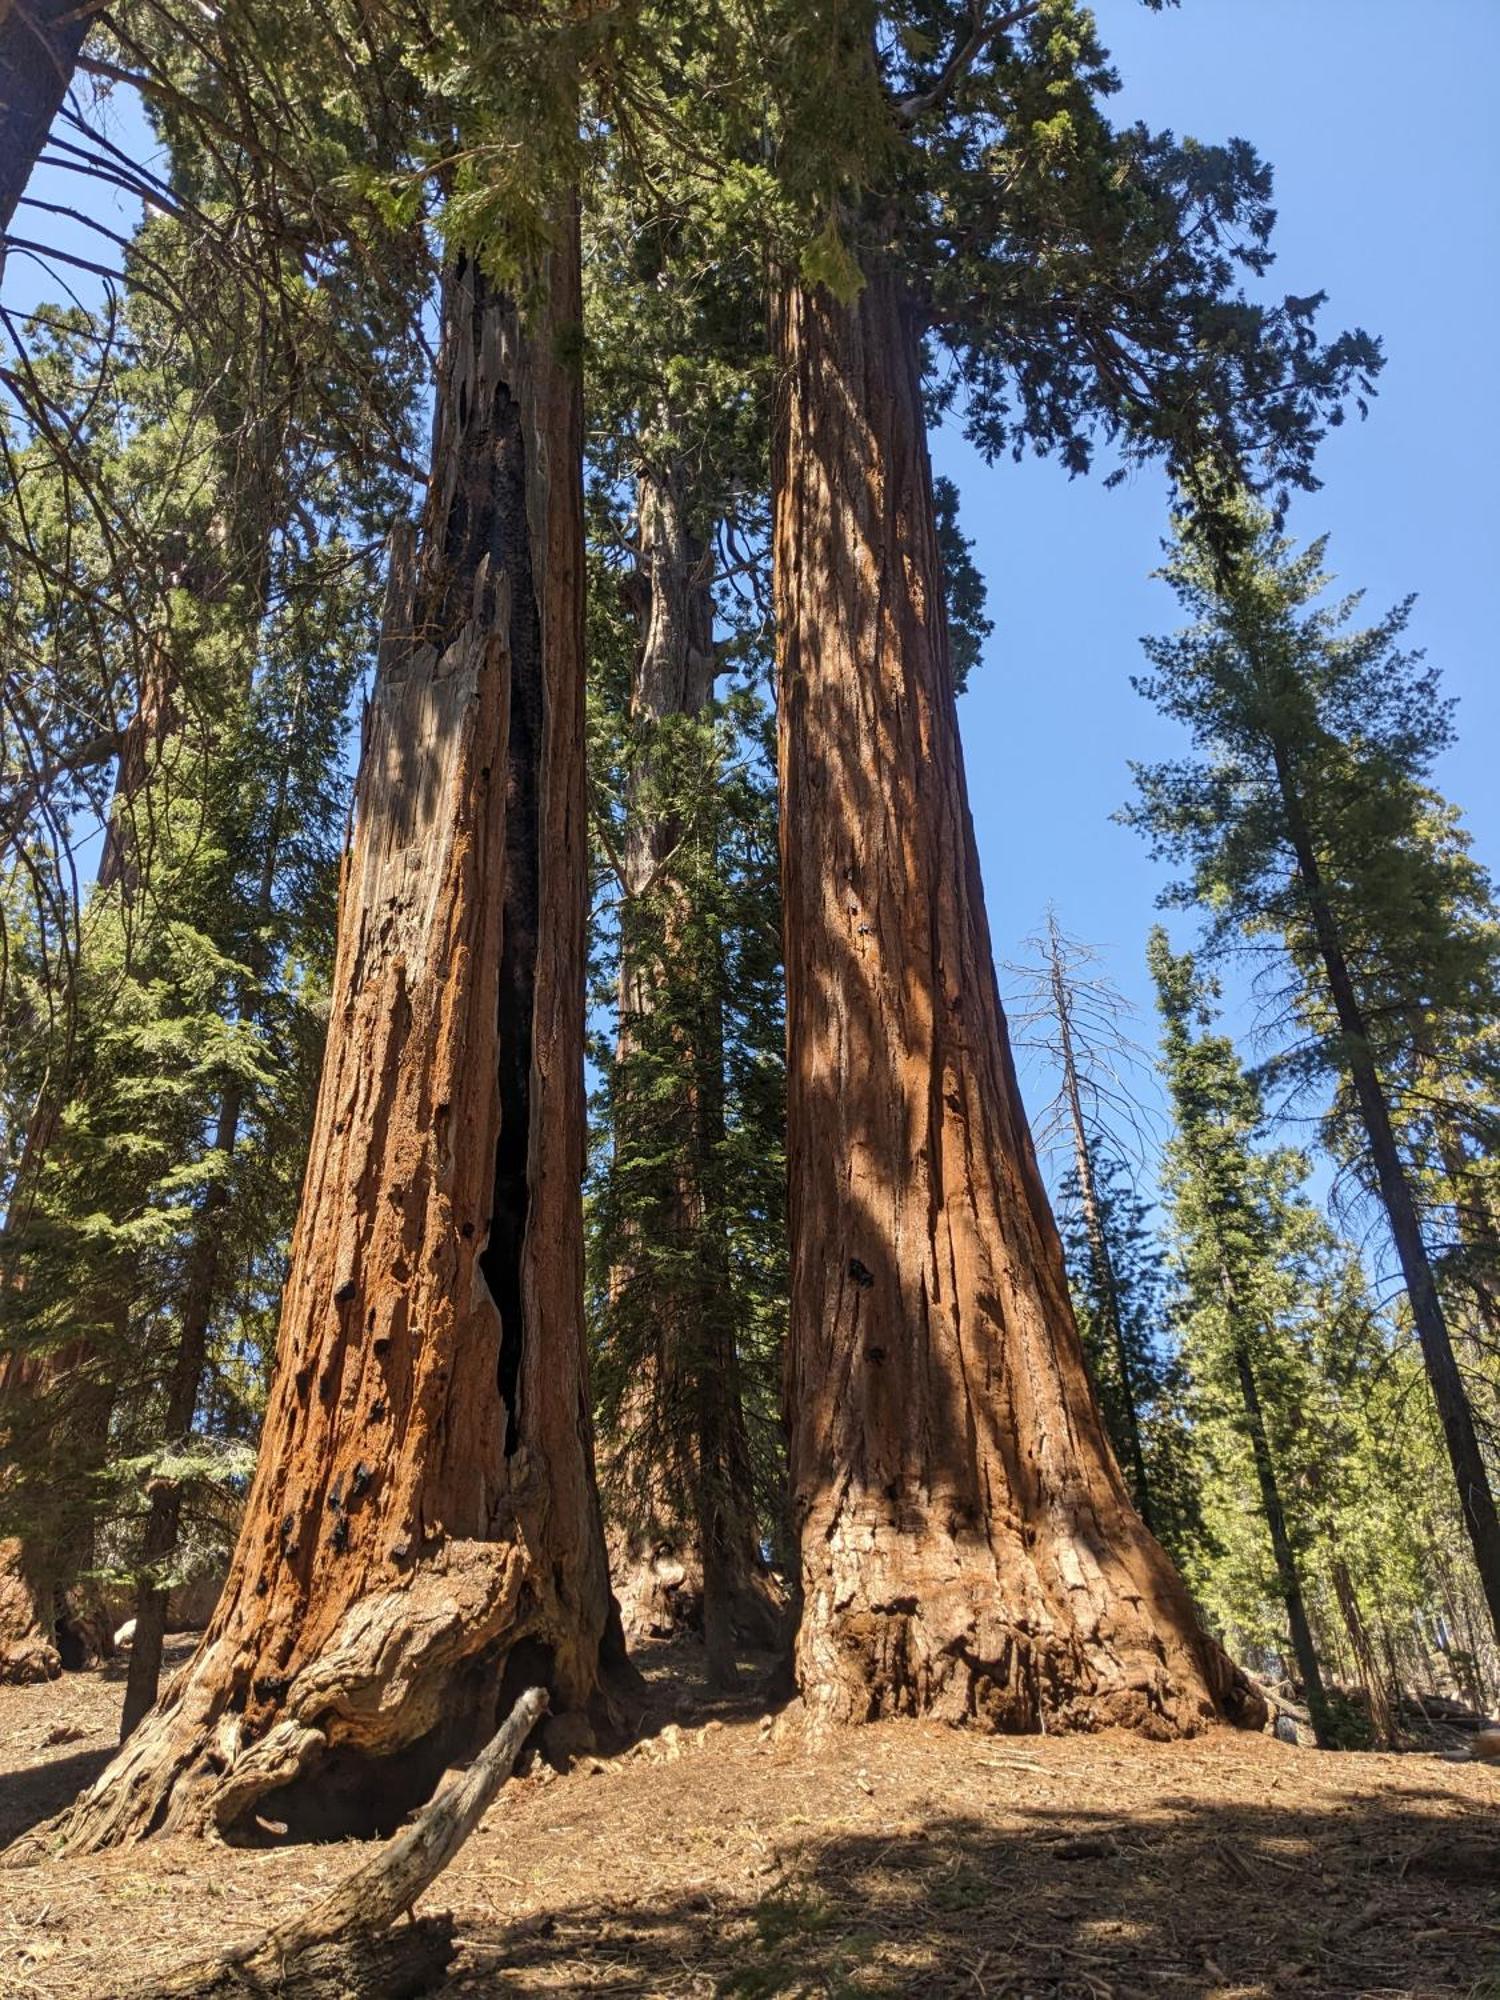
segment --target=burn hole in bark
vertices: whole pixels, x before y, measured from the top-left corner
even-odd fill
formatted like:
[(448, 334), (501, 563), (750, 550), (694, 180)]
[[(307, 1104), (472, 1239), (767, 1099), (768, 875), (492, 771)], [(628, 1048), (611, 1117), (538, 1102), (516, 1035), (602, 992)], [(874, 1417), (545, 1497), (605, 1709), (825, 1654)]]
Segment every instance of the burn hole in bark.
[(512, 1455), (519, 1444), (518, 1396), (526, 1338), (522, 1269), (530, 1192), (531, 1081), (540, 903), (540, 775), (545, 707), (541, 629), (528, 525), (526, 449), (520, 408), (503, 382), (494, 387), (488, 489), (484, 496), (489, 562), (509, 580), (509, 712), (506, 799), (505, 883), (498, 1011), (500, 1115), (490, 1226), (480, 1265), (501, 1319), (497, 1387), (506, 1411), (505, 1454)]

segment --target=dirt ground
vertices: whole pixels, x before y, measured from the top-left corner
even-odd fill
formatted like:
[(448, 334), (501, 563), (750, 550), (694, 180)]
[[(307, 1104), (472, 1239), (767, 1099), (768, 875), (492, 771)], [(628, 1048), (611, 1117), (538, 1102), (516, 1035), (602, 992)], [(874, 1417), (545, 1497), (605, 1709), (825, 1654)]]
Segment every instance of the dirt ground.
[[(1189, 1745), (1155, 1746), (1126, 1737), (994, 1739), (912, 1724), (878, 1725), (810, 1748), (791, 1712), (774, 1720), (753, 1690), (714, 1706), (693, 1682), (691, 1656), (672, 1655), (650, 1667), (637, 1744), (625, 1753), (513, 1781), (422, 1907), (454, 1911), (462, 1946), (444, 2000), (515, 1994), (742, 1996), (1034, 1996), (1034, 2000), (1127, 2000), (1127, 1996), (1500, 1996), (1500, 1771), (1417, 1755), (1324, 1754), (1221, 1731)], [(0, 1994), (39, 2000), (96, 2000), (288, 1914), (365, 1855), (354, 1844), (252, 1851), (168, 1839), (104, 1857), (0, 1873)], [(119, 1672), (69, 1676), (48, 1688), (0, 1689), (0, 1840), (9, 1840), (64, 1803), (103, 1766), (112, 1744), (121, 1690)]]

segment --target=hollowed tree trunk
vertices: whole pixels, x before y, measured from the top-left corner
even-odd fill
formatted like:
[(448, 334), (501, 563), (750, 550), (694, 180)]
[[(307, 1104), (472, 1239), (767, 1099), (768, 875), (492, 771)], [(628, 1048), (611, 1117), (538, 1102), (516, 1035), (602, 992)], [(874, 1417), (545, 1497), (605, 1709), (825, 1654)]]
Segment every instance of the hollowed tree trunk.
[(783, 378), (775, 473), (775, 544), (788, 1027), (791, 1308), (788, 1392), (792, 1501), (804, 1593), (796, 1671), (811, 1716), (848, 1722), (913, 1712), (1005, 1730), (1125, 1723), (1156, 1733), (1193, 1731), (1220, 1709), (1257, 1723), (1264, 1712), (1244, 1680), (1199, 1629), (1184, 1586), (1133, 1510), (1095, 1409), (1067, 1291), (1062, 1252), (1033, 1155), (998, 997), (958, 738), (919, 381), (918, 331), (895, 275), (878, 266), (852, 306), (793, 282), (777, 301), (776, 330)]
[(162, 1828), (242, 1825), (259, 1805), (300, 1832), (383, 1831), (429, 1791), (441, 1770), (492, 1734), (517, 1676), (547, 1681), (558, 1710), (593, 1696), (610, 1604), (594, 1482), (582, 1329), (581, 1225), (584, 854), (579, 381), (559, 353), (579, 313), (576, 238), (551, 259), (548, 303), (523, 330), (509, 301), (463, 256), (446, 276), (432, 480), (416, 553), (398, 547), (345, 867), (329, 1040), (256, 1480), (222, 1602), (197, 1654), (69, 1820), (65, 1846), (79, 1852)]

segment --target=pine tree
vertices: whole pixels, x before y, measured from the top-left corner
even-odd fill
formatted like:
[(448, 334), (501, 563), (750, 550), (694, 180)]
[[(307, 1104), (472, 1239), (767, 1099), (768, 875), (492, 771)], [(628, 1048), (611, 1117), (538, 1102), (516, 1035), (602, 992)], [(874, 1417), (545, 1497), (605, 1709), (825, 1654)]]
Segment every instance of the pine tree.
[(1356, 1160), (1388, 1223), (1492, 1620), (1500, 1634), (1500, 1522), (1423, 1225), (1419, 1199), (1421, 1094), (1452, 1116), (1453, 1092), (1431, 1088), (1430, 1061), (1449, 1071), (1492, 1014), (1500, 983), (1487, 884), (1461, 845), (1432, 839), (1428, 772), (1452, 730), (1434, 671), (1402, 646), (1409, 601), (1369, 628), (1350, 629), (1354, 603), (1326, 604), (1323, 542), (1298, 555), (1251, 503), (1240, 499), (1219, 515), (1184, 516), (1166, 575), (1195, 622), (1177, 637), (1146, 642), (1153, 669), (1141, 689), (1191, 734), (1197, 759), (1139, 770), (1140, 800), (1128, 816), (1189, 873), (1173, 897), (1210, 911), (1210, 941), (1274, 938), (1291, 975), (1298, 1040), (1278, 1066), (1293, 1079), (1333, 1088), (1336, 1142), (1357, 1136)]
[[(1164, 1160), (1164, 1178), (1189, 1304), (1183, 1331), (1184, 1351), (1199, 1392), (1234, 1406), (1233, 1430), (1249, 1450), (1280, 1597), (1318, 1743), (1331, 1747), (1331, 1720), (1306, 1605), (1306, 1530), (1289, 1505), (1295, 1482), (1288, 1466), (1314, 1377), (1307, 1354), (1291, 1326), (1301, 1305), (1297, 1232), (1310, 1215), (1294, 1194), (1301, 1164), (1285, 1153), (1267, 1154), (1257, 1147), (1264, 1128), (1264, 1107), (1225, 1036), (1211, 1032), (1214, 989), (1200, 977), (1190, 957), (1173, 955), (1161, 930), (1150, 941), (1149, 960), (1164, 1026), (1164, 1068), (1173, 1108), (1175, 1129)], [(1229, 1491), (1222, 1464), (1214, 1485)]]

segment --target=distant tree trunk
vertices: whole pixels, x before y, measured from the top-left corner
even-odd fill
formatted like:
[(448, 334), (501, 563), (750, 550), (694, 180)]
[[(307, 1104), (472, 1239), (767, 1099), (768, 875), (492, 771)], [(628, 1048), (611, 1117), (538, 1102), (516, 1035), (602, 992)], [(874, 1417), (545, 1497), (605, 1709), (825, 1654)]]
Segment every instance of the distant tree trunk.
[(1341, 1554), (1332, 1562), (1332, 1580), (1355, 1665), (1367, 1698), (1372, 1740), (1376, 1748), (1393, 1749), (1397, 1742), (1396, 1722), (1387, 1685), (1377, 1665), (1347, 1563)]
[[(9, 230), (18, 205), (73, 78), (86, 35), (98, 11), (100, 0), (0, 0), (0, 237)], [(0, 242), (0, 271), (4, 263), (4, 245)]]
[[(124, 1341), (127, 1303), (108, 1287), (82, 1302), (81, 1317), (109, 1330), (105, 1338), (78, 1337), (41, 1353), (18, 1350), (0, 1353), (0, 1442), (10, 1441), (11, 1455), (45, 1467), (26, 1531), (0, 1541), (0, 1680), (26, 1681), (82, 1667), (113, 1649), (98, 1594), (78, 1581), (94, 1560), (93, 1518), (86, 1489), (104, 1462), (115, 1395), (104, 1354)], [(142, 876), (143, 802), (177, 719), (178, 674), (168, 645), (155, 636), (148, 643), (134, 712), (122, 735), (111, 806), (95, 882), (95, 895), (115, 897), (128, 915), (138, 895)], [(26, 1235), (37, 1187), (69, 1097), (67, 1079), (44, 1088), (31, 1120), (4, 1230), (0, 1294), (24, 1295)], [(29, 1433), (23, 1453), (15, 1447)]]
[(1306, 1609), (1300, 1567), (1288, 1528), (1252, 1356), (1243, 1322), (1244, 1304), (1238, 1297), (1227, 1270), (1221, 1276), (1224, 1304), (1243, 1409), (1246, 1434), (1250, 1443), (1266, 1526), (1271, 1542), (1281, 1598), (1285, 1607), (1294, 1657), (1301, 1677), (1318, 1747), (1332, 1748), (1326, 1697)]
[(489, 1737), (520, 1679), (545, 1679), (560, 1710), (594, 1697), (611, 1610), (594, 1479), (582, 1323), (581, 1216), (584, 867), (581, 426), (577, 368), (563, 358), (580, 312), (575, 218), (550, 260), (546, 302), (527, 323), (473, 260), (459, 254), (446, 274), (430, 486), (416, 554), (397, 546), (344, 877), (329, 1040), (256, 1479), (224, 1597), (197, 1654), (64, 1825), (65, 1848), (82, 1852), (159, 1830), (238, 1825), (263, 1805), (301, 1832), (380, 1831), (427, 1795), (443, 1769)]
[[(226, 1167), (208, 1182), (194, 1226), (179, 1312), (180, 1325), (163, 1418), (163, 1439), (170, 1446), (182, 1444), (192, 1429), (208, 1351), (212, 1318), (219, 1299), (223, 1262), (221, 1233), (232, 1196), (230, 1176), (245, 1100), (244, 1086), (237, 1078), (224, 1088), (215, 1125), (213, 1151)], [(120, 1729), (122, 1743), (157, 1700), (171, 1589), (167, 1569), (179, 1543), (183, 1494), (178, 1481), (158, 1478), (151, 1481), (134, 1610), (134, 1625)], [(254, 903), (258, 930), (271, 917), (292, 747), (289, 741), (278, 778)], [(259, 979), (265, 972), (263, 948), (257, 943), (251, 947), (251, 975)], [(257, 601), (264, 613), (269, 582), (269, 565), (262, 564)]]
[[(134, 1624), (120, 1729), (121, 1741), (126, 1740), (157, 1699), (171, 1585), (164, 1572), (178, 1548), (183, 1494), (180, 1481), (157, 1477), (148, 1484), (148, 1508), (141, 1549), (142, 1572), (135, 1595)], [(195, 1224), (180, 1308), (180, 1328), (167, 1391), (162, 1433), (169, 1444), (181, 1444), (191, 1432), (203, 1373), (220, 1273), (220, 1230), (231, 1191), (227, 1177), (216, 1176), (206, 1189)], [(213, 1136), (215, 1152), (226, 1160), (232, 1160), (244, 1101), (244, 1091), (237, 1082), (224, 1090)]]
[(1286, 823), (1329, 996), (1341, 1036), (1344, 1063), (1367, 1140), (1379, 1194), (1391, 1232), (1495, 1637), (1500, 1641), (1500, 1519), (1480, 1449), (1468, 1396), (1457, 1364), (1409, 1176), (1402, 1156), (1336, 915), (1329, 900), (1292, 763), (1281, 743), (1273, 741), (1272, 750)]
[(1494, 1376), (1495, 1361), (1500, 1357), (1500, 1225), (1467, 1156), (1453, 1111), (1441, 1106), (1434, 1114), (1433, 1122), (1439, 1160), (1448, 1185), (1464, 1259), (1460, 1278), (1472, 1297), (1481, 1330), (1471, 1332), (1480, 1381), (1487, 1388), (1490, 1402), (1489, 1421), (1492, 1428), (1500, 1417), (1500, 1380)]
[(1072, 1012), (1061, 955), (1054, 928), (1049, 956), (1053, 1002), (1058, 1018), (1065, 1091), (1095, 1293), (1114, 1354), (1120, 1385), (1121, 1414), (1133, 1499), (1143, 1522), (1154, 1531), (1150, 1503), (1150, 1484), (1143, 1445), (1135, 1377), (1121, 1315), (1119, 1289), (1108, 1239), (1083, 1109), (1073, 1037)]
[[(724, 1131), (722, 971), (685, 962), (685, 949), (701, 919), (691, 906), (692, 890), (672, 868), (683, 826), (661, 797), (661, 734), (675, 719), (701, 716), (718, 675), (710, 550), (702, 523), (696, 523), (681, 466), (643, 468), (637, 484), (645, 616), (631, 696), (631, 721), (641, 735), (626, 802), (622, 887), (628, 901), (621, 929), (615, 1145), (629, 1156), (646, 1149), (670, 1161), (658, 1213), (640, 1224), (642, 1236), (675, 1252), (667, 1277), (644, 1256), (634, 1270), (627, 1256), (612, 1275), (611, 1296), (654, 1326), (654, 1349), (627, 1399), (623, 1429), (645, 1440), (655, 1463), (634, 1468), (623, 1503), (629, 1518), (616, 1533), (619, 1588), (640, 1629), (659, 1619), (663, 1555), (676, 1597), (699, 1597), (711, 1679), (732, 1680), (736, 1633), (765, 1640), (774, 1628), (774, 1612), (755, 1542), (753, 1497), (729, 1296), (728, 1249), (711, 1198)], [(640, 1094), (631, 1087), (630, 1058), (659, 1023), (662, 986), (671, 987), (674, 1018), (670, 1028), (671, 1089)], [(643, 924), (638, 907), (649, 896), (651, 915)]]
[(1258, 1723), (1265, 1709), (1201, 1628), (1174, 1568), (1136, 1515), (1101, 1426), (1069, 1301), (1062, 1251), (1032, 1151), (998, 996), (958, 737), (919, 378), (919, 329), (896, 275), (878, 262), (852, 305), (793, 280), (777, 296), (773, 325), (782, 372), (774, 478), (782, 839), (787, 979), (791, 1289), (787, 1402), (793, 1523), (800, 1545), (802, 1601), (796, 1672), (812, 1717), (853, 1721), (910, 1712), (1008, 1730), (1124, 1723), (1159, 1735), (1195, 1730), (1221, 1708)]

